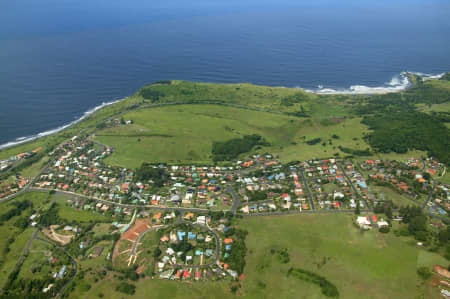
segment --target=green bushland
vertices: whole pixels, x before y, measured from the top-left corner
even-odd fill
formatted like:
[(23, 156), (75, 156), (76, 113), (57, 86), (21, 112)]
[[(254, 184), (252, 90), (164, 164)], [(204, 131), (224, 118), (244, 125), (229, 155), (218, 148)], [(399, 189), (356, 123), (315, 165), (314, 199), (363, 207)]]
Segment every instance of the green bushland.
[(325, 278), (310, 271), (298, 268), (290, 268), (288, 272), (288, 276), (293, 276), (299, 279), (319, 285), (323, 294), (328, 297), (339, 297), (339, 293), (338, 290), (335, 285), (330, 282)]
[(246, 135), (241, 138), (237, 138), (222, 142), (213, 142), (212, 149), (212, 157), (213, 161), (229, 161), (237, 158), (240, 154), (249, 152), (254, 146), (259, 145), (269, 145), (261, 136), (254, 134), (252, 135)]
[(419, 112), (394, 112), (384, 114), (365, 117), (363, 121), (373, 132), (369, 133), (366, 138), (369, 144), (374, 148), (382, 152), (388, 152), (393, 151), (399, 153), (405, 153), (410, 149), (414, 149), (426, 151), (432, 156), (438, 158), (442, 163), (449, 164), (450, 162), (449, 152), (450, 144), (450, 130), (446, 127), (436, 118), (430, 115)]
[(147, 181), (152, 180), (155, 186), (159, 187), (163, 187), (164, 183), (168, 181), (169, 177), (169, 175), (164, 169), (156, 167), (153, 165), (145, 163), (143, 163), (136, 171), (136, 177), (135, 177), (137, 181), (142, 181), (146, 182)]

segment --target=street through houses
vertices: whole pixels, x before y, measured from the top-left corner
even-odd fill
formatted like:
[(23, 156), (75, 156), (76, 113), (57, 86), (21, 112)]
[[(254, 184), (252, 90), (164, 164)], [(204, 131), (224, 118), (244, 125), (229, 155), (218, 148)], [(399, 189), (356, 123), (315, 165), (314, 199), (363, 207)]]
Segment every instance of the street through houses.
[(432, 178), (431, 178), (433, 182), (433, 186), (432, 189), (428, 195), (427, 198), (422, 207), (422, 209), (423, 211), (426, 207), (428, 203), (431, 199), (433, 194), (436, 187), (436, 181)]
[(310, 201), (311, 207), (311, 208), (313, 211), (315, 210), (313, 198), (312, 194), (308, 186), (308, 185), (307, 181), (304, 175), (303, 169), (302, 166), (299, 170), (300, 176), (301, 174), (303, 184), (307, 192), (309, 201)]
[(345, 171), (344, 167), (340, 164), (338, 164), (338, 166), (341, 170), (347, 181), (350, 185), (355, 195), (359, 200), (363, 200), (365, 205), (370, 212), (372, 210), (371, 207), (368, 202), (365, 198), (361, 197), (353, 183)]

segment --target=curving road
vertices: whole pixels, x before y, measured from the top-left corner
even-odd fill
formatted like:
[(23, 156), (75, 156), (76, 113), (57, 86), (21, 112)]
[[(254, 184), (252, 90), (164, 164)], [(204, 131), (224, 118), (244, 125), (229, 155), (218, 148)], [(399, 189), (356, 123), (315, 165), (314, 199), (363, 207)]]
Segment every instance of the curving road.
[[(218, 235), (210, 228), (207, 226), (202, 225), (197, 223), (193, 223), (181, 220), (182, 221), (178, 220), (176, 224), (183, 223), (188, 224), (192, 226), (197, 227), (209, 232), (209, 233), (213, 235), (216, 241), (216, 255), (214, 259), (214, 260), (209, 263), (201, 265), (192, 265), (174, 264), (173, 267), (186, 268), (199, 268), (208, 267), (218, 262), (220, 258), (220, 239)], [(136, 251), (139, 243), (146, 233), (156, 229), (164, 228), (169, 226), (171, 225), (163, 225), (165, 226), (152, 227), (140, 233), (137, 238), (135, 242), (131, 251), (130, 255), (136, 255)]]

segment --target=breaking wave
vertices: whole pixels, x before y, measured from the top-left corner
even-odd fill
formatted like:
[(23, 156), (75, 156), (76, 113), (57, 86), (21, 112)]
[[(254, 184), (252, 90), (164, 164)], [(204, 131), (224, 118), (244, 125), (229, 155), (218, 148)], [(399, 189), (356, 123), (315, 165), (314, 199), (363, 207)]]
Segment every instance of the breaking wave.
[(391, 80), (383, 85), (384, 86), (373, 87), (362, 85), (353, 85), (346, 89), (338, 89), (326, 87), (319, 85), (317, 89), (305, 89), (306, 91), (318, 94), (381, 94), (393, 92), (398, 92), (410, 87), (412, 83), (410, 81), (408, 74), (411, 74), (419, 76), (425, 81), (435, 79), (439, 79), (446, 74), (445, 73), (437, 74), (428, 74), (417, 72), (403, 72), (398, 75), (394, 76)]
[(53, 129), (30, 136), (22, 137), (17, 138), (13, 141), (0, 145), (0, 150), (10, 147), (38, 139), (39, 138), (51, 135), (59, 132), (76, 124), (103, 108), (121, 101), (125, 99), (119, 99), (109, 102), (104, 102), (100, 105), (93, 108), (87, 111), (79, 118), (67, 124), (54, 129)]

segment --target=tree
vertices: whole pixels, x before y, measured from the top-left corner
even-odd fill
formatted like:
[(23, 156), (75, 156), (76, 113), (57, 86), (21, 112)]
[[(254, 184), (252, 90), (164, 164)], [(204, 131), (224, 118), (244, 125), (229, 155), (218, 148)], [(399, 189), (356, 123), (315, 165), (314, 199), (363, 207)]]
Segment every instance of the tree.
[(392, 214), (392, 208), (390, 204), (389, 206), (385, 208), (385, 214), (388, 219), (392, 219), (393, 215)]
[(360, 201), (358, 200), (356, 205), (355, 214), (359, 215), (360, 213)]
[(417, 274), (424, 280), (426, 280), (430, 278), (432, 274), (429, 268), (424, 266), (417, 269)]
[(417, 232), (422, 231), (426, 231), (426, 217), (422, 215), (420, 216), (416, 216), (412, 218), (408, 226), (408, 229), (411, 234), (415, 235)]

